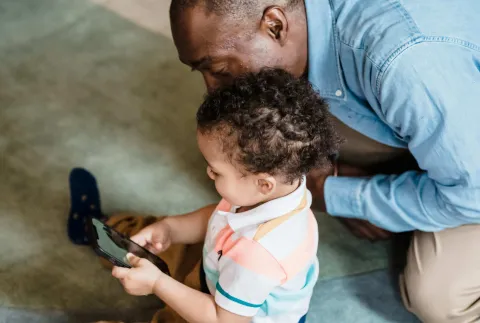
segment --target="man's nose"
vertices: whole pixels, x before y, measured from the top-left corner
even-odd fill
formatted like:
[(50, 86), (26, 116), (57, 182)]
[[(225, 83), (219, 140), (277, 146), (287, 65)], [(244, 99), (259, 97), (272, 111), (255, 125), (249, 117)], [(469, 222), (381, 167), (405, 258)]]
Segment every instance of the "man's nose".
[(219, 81), (209, 73), (205, 72), (203, 74), (204, 81), (207, 89), (208, 94), (209, 93), (211, 93), (221, 85)]

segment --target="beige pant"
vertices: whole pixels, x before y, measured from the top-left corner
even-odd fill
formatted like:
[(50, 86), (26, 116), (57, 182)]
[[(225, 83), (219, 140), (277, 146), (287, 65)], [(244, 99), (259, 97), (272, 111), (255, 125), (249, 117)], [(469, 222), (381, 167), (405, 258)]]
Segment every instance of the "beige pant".
[[(468, 225), (446, 230), (437, 233), (415, 232), (409, 248), (407, 259), (407, 265), (400, 279), (402, 298), (407, 309), (417, 315), (423, 322), (432, 323), (461, 323), (480, 322), (480, 225)], [(339, 121), (336, 121), (340, 133), (347, 139), (347, 143), (342, 147), (341, 160), (357, 166), (367, 167), (375, 169), (378, 164), (383, 169), (389, 169), (389, 165), (393, 165), (390, 169), (394, 172), (403, 171), (395, 168), (399, 159), (409, 160), (408, 151), (385, 146), (366, 137), (347, 127)]]

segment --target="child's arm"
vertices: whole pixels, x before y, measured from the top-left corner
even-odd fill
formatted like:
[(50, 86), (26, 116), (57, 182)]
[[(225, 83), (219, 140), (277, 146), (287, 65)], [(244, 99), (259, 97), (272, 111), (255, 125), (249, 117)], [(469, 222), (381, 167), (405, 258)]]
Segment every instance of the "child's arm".
[(204, 207), (193, 212), (182, 215), (169, 217), (164, 220), (164, 221), (170, 228), (172, 243), (191, 244), (199, 243), (204, 241), (207, 231), (208, 222), (217, 205), (212, 204)]
[(251, 318), (237, 315), (223, 309), (216, 304), (213, 296), (193, 289), (181, 283), (166, 275), (161, 275), (160, 279), (154, 284), (153, 292), (184, 319), (188, 322), (231, 323), (246, 323), (251, 322)]
[(188, 322), (229, 323), (247, 323), (251, 321), (251, 317), (240, 316), (227, 311), (217, 306), (212, 296), (193, 289), (183, 284), (164, 274), (148, 260), (129, 255), (129, 262), (132, 266), (131, 270), (127, 268), (114, 267), (112, 272), (113, 276), (119, 279), (128, 293), (134, 295), (147, 295), (153, 293), (160, 298)]
[(131, 237), (133, 241), (155, 253), (159, 253), (165, 250), (172, 244), (195, 244), (204, 241), (206, 234), (209, 219), (215, 209), (215, 205), (210, 205), (190, 213), (182, 215), (168, 217), (163, 220), (148, 226), (143, 229), (135, 235)]

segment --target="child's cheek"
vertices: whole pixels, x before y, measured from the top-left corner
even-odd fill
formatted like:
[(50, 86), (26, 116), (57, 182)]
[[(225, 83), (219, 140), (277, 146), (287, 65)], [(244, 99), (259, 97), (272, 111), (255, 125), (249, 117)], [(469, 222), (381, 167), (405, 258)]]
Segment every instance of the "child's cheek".
[(237, 197), (235, 193), (235, 186), (229, 185), (229, 181), (228, 181), (224, 178), (217, 178), (215, 182), (216, 189), (217, 191), (221, 196), (223, 198), (233, 205), (236, 205), (236, 199)]
[(224, 180), (221, 178), (217, 178), (215, 181), (215, 186), (218, 193), (224, 198), (228, 199), (226, 195), (228, 195), (227, 193), (227, 189), (225, 186)]

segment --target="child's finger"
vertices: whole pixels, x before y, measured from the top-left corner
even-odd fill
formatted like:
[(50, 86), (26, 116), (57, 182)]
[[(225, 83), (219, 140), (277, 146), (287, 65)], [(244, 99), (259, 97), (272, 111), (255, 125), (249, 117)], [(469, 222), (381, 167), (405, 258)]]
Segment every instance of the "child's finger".
[(133, 241), (143, 247), (150, 243), (152, 239), (153, 229), (149, 226), (147, 226), (136, 234), (129, 238)]
[(142, 264), (141, 263), (142, 258), (140, 258), (131, 253), (128, 253), (127, 256), (128, 261), (131, 266), (133, 267), (137, 267)]
[(133, 237), (129, 238), (134, 242), (143, 247), (147, 244), (147, 240), (145, 236), (136, 234), (138, 235), (131, 236)]
[(159, 242), (158, 242), (154, 244), (154, 246), (157, 252), (163, 251), (163, 243)]
[(130, 269), (128, 268), (117, 267), (113, 267), (112, 272), (112, 276), (118, 279), (122, 279), (126, 277), (129, 272)]

